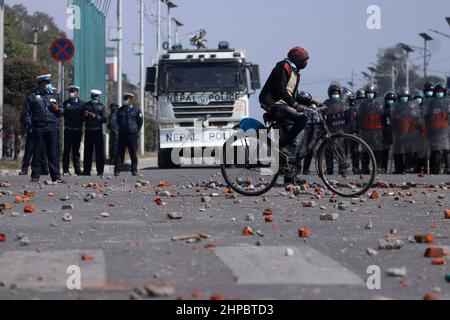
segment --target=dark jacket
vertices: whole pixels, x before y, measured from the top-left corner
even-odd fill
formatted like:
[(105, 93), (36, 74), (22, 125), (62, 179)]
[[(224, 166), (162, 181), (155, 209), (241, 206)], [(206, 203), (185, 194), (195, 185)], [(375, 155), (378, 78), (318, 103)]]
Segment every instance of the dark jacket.
[[(296, 102), (302, 105), (310, 105), (309, 101), (304, 99), (297, 94), (300, 78), (300, 74), (295, 70), (292, 67), (287, 61), (280, 61), (274, 68), (260, 94), (259, 98), (261, 105), (268, 107), (272, 107), (277, 101), (282, 100), (286, 102), (289, 106), (293, 107)], [(293, 96), (288, 92), (288, 84), (291, 77), (293, 72), (297, 78)]]
[(64, 117), (65, 121), (64, 124), (65, 128), (77, 129), (81, 129), (83, 127), (84, 119), (84, 108), (85, 102), (78, 98), (70, 99), (66, 100), (63, 104), (64, 108)]
[(110, 131), (111, 132), (117, 133), (119, 130), (119, 126), (118, 122), (117, 111), (115, 112), (111, 112), (108, 119), (108, 128)]
[(100, 102), (101, 103), (96, 103), (94, 104), (91, 100), (84, 105), (84, 110), (95, 114), (97, 116), (94, 118), (84, 116), (85, 126), (87, 130), (99, 130), (103, 129), (103, 124), (107, 123), (106, 112), (106, 107)]
[[(57, 127), (60, 123), (60, 118), (64, 112), (60, 97), (57, 93), (41, 93), (39, 89), (35, 89), (28, 94), (25, 101), (22, 111), (21, 116), (21, 121), (25, 127), (25, 128), (29, 129), (33, 128), (44, 127), (49, 125)], [(51, 99), (55, 99), (59, 105), (59, 110), (55, 112), (51, 108)]]
[(137, 134), (141, 130), (143, 123), (143, 117), (142, 113), (140, 109), (133, 105), (133, 106), (124, 105), (118, 110), (117, 119), (119, 127), (119, 134)]

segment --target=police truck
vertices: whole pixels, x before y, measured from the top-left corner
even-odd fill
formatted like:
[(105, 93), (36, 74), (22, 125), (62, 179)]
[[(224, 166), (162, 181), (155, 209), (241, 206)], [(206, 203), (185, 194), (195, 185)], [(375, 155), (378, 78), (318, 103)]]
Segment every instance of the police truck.
[[(146, 90), (152, 92), (156, 99), (156, 108), (155, 113), (158, 132), (158, 164), (160, 168), (172, 168), (180, 166), (180, 161), (174, 161), (173, 151), (181, 149), (200, 150), (215, 148), (221, 148), (233, 132), (233, 128), (244, 118), (249, 117), (249, 97), (260, 88), (259, 66), (248, 62), (244, 51), (231, 49), (227, 42), (221, 42), (217, 49), (198, 48), (194, 49), (184, 49), (178, 46), (160, 55), (157, 62), (153, 67), (147, 68)], [(199, 154), (195, 150), (190, 155)]]

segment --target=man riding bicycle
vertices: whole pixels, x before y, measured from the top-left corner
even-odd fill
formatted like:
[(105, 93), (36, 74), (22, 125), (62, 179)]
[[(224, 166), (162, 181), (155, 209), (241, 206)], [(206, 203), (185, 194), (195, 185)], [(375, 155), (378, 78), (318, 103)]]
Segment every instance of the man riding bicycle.
[(299, 47), (295, 47), (289, 51), (288, 56), (285, 60), (278, 62), (269, 77), (259, 97), (262, 108), (269, 112), (274, 117), (280, 121), (289, 121), (293, 125), (283, 129), (283, 134), (279, 141), (280, 151), (290, 158), (295, 156), (290, 151), (290, 147), (294, 142), (296, 138), (306, 126), (308, 119), (307, 115), (303, 114), (304, 110), (304, 106), (318, 105), (319, 103), (312, 99), (307, 99), (298, 94), (298, 90), (300, 79), (300, 71), (306, 68), (308, 64), (309, 55), (306, 49)]

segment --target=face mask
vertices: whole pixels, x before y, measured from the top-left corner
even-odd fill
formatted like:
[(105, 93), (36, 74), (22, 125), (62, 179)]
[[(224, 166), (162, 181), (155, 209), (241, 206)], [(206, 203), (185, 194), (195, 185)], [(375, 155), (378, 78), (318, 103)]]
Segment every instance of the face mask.
[(334, 100), (339, 100), (340, 99), (340, 95), (338, 94), (334, 94), (330, 97)]
[(375, 98), (375, 93), (368, 93), (367, 96), (367, 98), (372, 100), (373, 99)]
[(416, 101), (420, 104), (424, 103), (423, 102), (423, 99), (421, 98), (417, 98)]
[(76, 96), (76, 93), (72, 92), (69, 93), (70, 98), (73, 98), (71, 99), (76, 98), (77, 94)]
[(432, 97), (434, 94), (434, 92), (432, 91), (428, 91), (424, 94), (428, 97)]
[(299, 66), (297, 67), (302, 70), (306, 68), (308, 64), (308, 62), (306, 61), (302, 62), (301, 62)]
[(50, 84), (46, 84), (44, 90), (48, 93), (53, 93), (53, 86)]
[(91, 101), (93, 104), (98, 104), (99, 102), (98, 98), (93, 97), (92, 96)]
[(387, 100), (386, 103), (387, 105), (391, 106), (396, 102), (393, 100)]
[(404, 103), (407, 103), (409, 100), (409, 98), (407, 97), (400, 97), (400, 101)]
[(441, 98), (445, 97), (444, 96), (444, 92), (437, 92), (436, 95), (436, 97)]

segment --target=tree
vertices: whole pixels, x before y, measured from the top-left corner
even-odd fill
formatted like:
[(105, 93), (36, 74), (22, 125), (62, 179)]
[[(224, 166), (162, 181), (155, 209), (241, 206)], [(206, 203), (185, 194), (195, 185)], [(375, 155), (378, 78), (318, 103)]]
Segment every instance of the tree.
[[(16, 147), (16, 151), (20, 150), (20, 146), (18, 143), (23, 133), (23, 128), (20, 122), (20, 117), (22, 106), (29, 91), (36, 87), (36, 81), (35, 79), (37, 75), (48, 73), (48, 69), (29, 60), (17, 59), (7, 59), (5, 62), (4, 87), (4, 123), (5, 131), (12, 128), (14, 131), (15, 141), (17, 142)], [(15, 158), (19, 155), (16, 153)]]
[[(392, 90), (392, 68), (394, 65), (395, 73), (395, 81), (394, 81), (396, 90), (405, 86), (406, 84), (406, 69), (407, 55), (405, 51), (398, 46), (381, 49), (377, 56), (377, 61), (374, 65), (376, 70), (374, 73), (374, 78), (380, 89), (381, 94)], [(409, 70), (409, 74), (410, 88), (423, 88), (424, 78), (419, 75), (417, 71), (421, 67), (411, 63)], [(431, 75), (432, 76), (428, 76), (427, 81), (437, 82), (444, 80), (440, 77)]]

